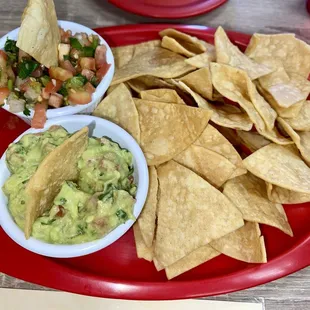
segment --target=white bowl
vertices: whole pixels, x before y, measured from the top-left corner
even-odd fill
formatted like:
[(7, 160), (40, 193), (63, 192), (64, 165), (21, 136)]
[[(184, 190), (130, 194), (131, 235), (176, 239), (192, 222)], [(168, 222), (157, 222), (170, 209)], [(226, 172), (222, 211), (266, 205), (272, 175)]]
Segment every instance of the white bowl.
[[(91, 114), (99, 103), (109, 86), (112, 80), (114, 73), (115, 67), (114, 62), (114, 58), (111, 49), (105, 40), (97, 33), (91, 29), (82, 25), (73, 22), (60, 20), (58, 23), (64, 30), (71, 30), (73, 34), (81, 32), (84, 32), (88, 34), (93, 34), (98, 36), (100, 40), (100, 44), (104, 44), (107, 48), (107, 62), (111, 65), (108, 71), (105, 76), (102, 80), (97, 87), (95, 92), (92, 95), (92, 101), (86, 105), (82, 105), (68, 106), (55, 109), (47, 109), (47, 119), (51, 119), (57, 117), (78, 114)], [(4, 36), (0, 39), (0, 49), (4, 49), (4, 46), (7, 39), (17, 40), (18, 36), (19, 28), (15, 29)], [(13, 113), (23, 120), (28, 124), (30, 124), (34, 114), (34, 112), (31, 108), (30, 112), (30, 116), (26, 116), (23, 112)], [(11, 113), (7, 104), (2, 107), (6, 110)]]
[[(47, 121), (44, 128), (39, 130), (31, 128), (18, 137), (14, 142), (18, 142), (23, 135), (47, 130), (51, 125), (61, 125), (70, 132), (75, 132), (85, 126), (89, 126), (90, 130), (90, 135), (97, 137), (107, 136), (119, 143), (121, 147), (128, 149), (133, 154), (134, 176), (135, 182), (137, 186), (136, 202), (134, 206), (134, 215), (136, 219), (141, 212), (147, 196), (148, 190), (148, 170), (146, 161), (143, 153), (139, 146), (132, 136), (120, 127), (109, 121), (97, 117), (80, 115), (69, 116), (61, 117)], [(65, 258), (83, 256), (100, 250), (108, 246), (117, 240), (128, 231), (134, 223), (134, 220), (129, 220), (125, 223), (119, 226), (103, 238), (94, 241), (76, 245), (58, 245), (45, 243), (32, 237), (26, 240), (23, 232), (15, 223), (8, 209), (7, 205), (8, 201), (2, 190), (2, 187), (10, 174), (5, 161), (6, 155), (5, 152), (0, 161), (0, 224), (9, 237), (21, 246), (35, 253), (51, 257)]]

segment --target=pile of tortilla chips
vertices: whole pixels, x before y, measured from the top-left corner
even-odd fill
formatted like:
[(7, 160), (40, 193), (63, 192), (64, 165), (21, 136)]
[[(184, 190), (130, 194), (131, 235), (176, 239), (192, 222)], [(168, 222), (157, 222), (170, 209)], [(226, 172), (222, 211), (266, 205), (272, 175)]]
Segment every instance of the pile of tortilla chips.
[(250, 263), (267, 263), (267, 255), (259, 224), (270, 225), (293, 237), (293, 233), (282, 204), (288, 203), (292, 204), (310, 201), (310, 103), (307, 99), (310, 92), (310, 46), (290, 34), (268, 35), (254, 34), (245, 53), (232, 43), (223, 29), (219, 27), (215, 34), (215, 45), (174, 29), (166, 29), (159, 33), (161, 39), (124, 47), (115, 47), (113, 51), (117, 65), (117, 69), (108, 94), (95, 110), (94, 115), (112, 120), (130, 132), (139, 143), (145, 154), (149, 167), (150, 186), (146, 204), (134, 227), (137, 256), (153, 262), (157, 270), (165, 270), (168, 280), (175, 277), (222, 254)]

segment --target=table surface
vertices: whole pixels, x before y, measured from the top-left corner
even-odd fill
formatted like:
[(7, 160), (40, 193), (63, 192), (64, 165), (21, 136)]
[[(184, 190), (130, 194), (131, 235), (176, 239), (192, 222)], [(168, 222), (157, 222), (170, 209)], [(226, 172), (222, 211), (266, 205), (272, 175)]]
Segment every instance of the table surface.
[[(171, 22), (187, 24), (205, 25), (215, 27), (222, 25), (225, 29), (238, 31), (247, 33), (260, 32), (264, 33), (293, 32), (306, 41), (310, 42), (310, 18), (305, 7), (305, 0), (230, 0), (225, 5), (210, 13), (192, 18), (173, 21), (147, 18), (126, 13), (103, 0), (54, 0), (56, 5), (59, 19), (75, 21), (89, 27), (110, 26), (123, 24), (142, 23)], [(266, 310), (303, 310), (310, 309), (310, 267), (289, 276), (265, 285), (243, 291), (217, 297), (212, 299), (236, 301), (250, 301), (259, 300), (264, 301)], [(0, 36), (4, 35), (9, 31), (19, 26), (21, 15), (27, 0), (0, 0), (0, 17), (1, 23)], [(0, 287), (32, 289), (47, 289), (15, 279), (6, 275), (0, 274)]]

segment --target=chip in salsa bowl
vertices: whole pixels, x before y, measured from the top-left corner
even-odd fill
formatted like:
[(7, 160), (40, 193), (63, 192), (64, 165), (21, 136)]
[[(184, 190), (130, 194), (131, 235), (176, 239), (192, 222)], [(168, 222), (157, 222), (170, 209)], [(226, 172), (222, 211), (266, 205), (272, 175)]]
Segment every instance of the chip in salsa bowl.
[(15, 242), (27, 249), (36, 253), (52, 257), (77, 257), (95, 252), (111, 244), (123, 235), (133, 224), (138, 217), (144, 205), (148, 189), (148, 171), (145, 158), (139, 146), (129, 134), (118, 126), (106, 120), (91, 116), (75, 115), (48, 120), (43, 130), (29, 129), (9, 145), (0, 162), (0, 215), (2, 228)]

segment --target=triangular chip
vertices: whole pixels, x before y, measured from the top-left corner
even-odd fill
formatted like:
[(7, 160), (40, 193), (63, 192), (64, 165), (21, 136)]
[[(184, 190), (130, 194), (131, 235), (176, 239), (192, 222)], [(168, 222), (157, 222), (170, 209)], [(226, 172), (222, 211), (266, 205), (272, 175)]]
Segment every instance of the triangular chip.
[(162, 47), (170, 50), (176, 53), (183, 55), (187, 57), (191, 57), (195, 55), (197, 55), (196, 54), (188, 50), (183, 46), (176, 40), (173, 38), (166, 36), (165, 35), (162, 39), (161, 45)]
[(206, 51), (209, 44), (195, 37), (171, 28), (167, 28), (169, 29), (162, 30), (159, 34), (162, 38), (166, 36), (174, 39), (180, 44), (188, 50), (195, 54), (201, 53)]
[(54, 199), (58, 193), (64, 181), (75, 180), (78, 176), (77, 162), (79, 157), (87, 147), (88, 139), (88, 128), (86, 127), (77, 132), (47, 155), (39, 166), (37, 170), (27, 184), (25, 192), (27, 197), (26, 208), (25, 235), (27, 239), (30, 237), (33, 223), (38, 217), (51, 208)]
[(160, 88), (158, 89), (153, 89), (142, 91), (140, 93), (141, 99), (150, 101), (154, 101), (168, 103), (185, 104), (185, 103), (175, 90), (171, 89), (164, 88)]
[(217, 31), (215, 33), (215, 39), (216, 55), (217, 63), (230, 65), (231, 66), (245, 71), (253, 81), (254, 80), (272, 72), (272, 69), (262, 64), (258, 64), (252, 60), (240, 51), (237, 46), (233, 45), (222, 27), (218, 27)]
[(272, 142), (268, 140), (257, 132), (249, 131), (250, 132), (245, 131), (237, 130), (237, 134), (240, 138), (242, 142), (242, 144), (246, 146), (251, 152), (254, 152), (263, 147), (271, 143)]
[(175, 263), (165, 268), (166, 275), (168, 279), (169, 280), (178, 276), (214, 258), (220, 255), (220, 253), (208, 245), (205, 245), (195, 250)]
[(223, 194), (227, 196), (236, 206), (242, 213), (244, 220), (269, 225), (279, 229), (291, 236), (293, 235), (292, 231), (285, 215), (279, 209), (283, 210), (282, 206), (271, 202), (268, 200), (265, 182), (251, 174), (247, 173), (246, 175), (243, 175), (228, 181), (224, 186)]
[(201, 68), (208, 67), (210, 64), (210, 62), (216, 61), (216, 55), (214, 46), (211, 46), (214, 48), (209, 50), (208, 51), (194, 56), (185, 60), (185, 62), (197, 68)]
[(303, 105), (298, 115), (294, 118), (285, 119), (285, 120), (294, 130), (301, 131), (310, 131), (310, 101), (306, 101)]
[(166, 81), (156, 77), (148, 75), (147, 75), (132, 79), (127, 82), (131, 89), (133, 89), (135, 92), (140, 93), (145, 90), (155, 89), (160, 88), (174, 88), (170, 83), (166, 82)]
[(117, 84), (145, 75), (150, 75), (162, 78), (172, 78), (180, 76), (195, 69), (195, 68), (187, 64), (184, 57), (180, 55), (159, 47), (154, 47), (153, 49), (145, 53), (140, 55), (133, 58), (125, 65), (116, 71), (113, 79), (112, 84)]
[(138, 258), (142, 258), (146, 260), (151, 262), (153, 259), (153, 247), (147, 247), (142, 236), (140, 228), (137, 222), (133, 225), (133, 227), (134, 235), (136, 248), (137, 256)]
[(255, 152), (243, 160), (245, 167), (253, 174), (269, 183), (294, 191), (310, 194), (310, 169), (299, 156), (299, 152), (294, 145), (283, 146), (272, 143)]
[(205, 67), (190, 73), (180, 79), (180, 81), (184, 83), (191, 89), (195, 92), (201, 95), (201, 96), (210, 100), (213, 100), (213, 89), (211, 75), (210, 69), (209, 67)]
[(261, 236), (261, 232), (258, 224), (250, 222), (245, 222), (245, 225), (237, 230), (221, 238), (210, 243), (211, 248), (212, 247), (221, 253), (233, 258), (239, 260), (250, 263), (267, 263), (267, 257), (265, 245), (263, 236)]
[(180, 153), (195, 141), (200, 135), (208, 124), (212, 112), (179, 104), (169, 104), (160, 102), (146, 101), (139, 99), (134, 99), (139, 114), (141, 133), (141, 146), (147, 159), (148, 165), (158, 165), (171, 159), (175, 156)]
[(158, 261), (156, 257), (154, 257), (153, 260), (154, 265), (157, 271), (161, 271), (161, 270), (165, 269), (163, 265)]
[(127, 87), (122, 83), (118, 87), (111, 92), (108, 96), (104, 98), (94, 111), (92, 115), (107, 119), (117, 124), (130, 133), (136, 140), (138, 143), (140, 140), (140, 133), (139, 118), (137, 110), (132, 98), (131, 94)]
[(127, 64), (131, 59), (135, 57), (145, 53), (155, 48), (156, 47), (160, 47), (162, 41), (158, 40), (152, 40), (150, 41), (144, 42), (137, 44), (123, 46), (113, 47), (112, 50), (115, 62), (115, 68), (119, 69), (120, 68)]
[(21, 25), (18, 35), (16, 46), (34, 58), (41, 64), (49, 68), (51, 66), (58, 66), (58, 45), (60, 42), (60, 35), (54, 3), (52, 0), (28, 0), (28, 4), (23, 13)]
[(173, 161), (171, 161), (157, 168), (160, 188), (160, 196), (158, 204), (158, 222), (155, 246), (155, 255), (162, 265), (166, 267), (174, 263), (200, 247), (218, 238), (243, 226), (242, 215), (232, 203), (219, 191), (192, 171)]
[(246, 113), (242, 112), (239, 108), (231, 105), (225, 104), (212, 104), (210, 103), (198, 94), (190, 89), (187, 85), (180, 81), (178, 83), (179, 87), (188, 93), (192, 96), (199, 107), (206, 110), (212, 112), (211, 119), (214, 123), (224, 127), (234, 128), (235, 129), (250, 130), (253, 124)]
[(310, 194), (302, 193), (293, 191), (276, 186), (269, 183), (266, 183), (267, 188), (267, 192), (269, 200), (280, 204), (297, 204), (301, 203), (308, 202), (310, 201)]
[(144, 207), (138, 219), (138, 223), (144, 241), (147, 247), (152, 247), (153, 242), (155, 233), (156, 220), (157, 200), (158, 185), (157, 172), (155, 167), (151, 166), (149, 169), (149, 187), (147, 199), (145, 203)]
[(310, 71), (310, 46), (303, 41), (296, 38), (294, 34), (274, 34), (270, 35), (258, 34), (254, 34), (246, 50), (245, 54), (249, 57), (253, 59), (265, 57), (279, 58), (283, 63), (285, 69), (287, 73), (293, 72), (301, 75), (306, 78), (308, 78)]

